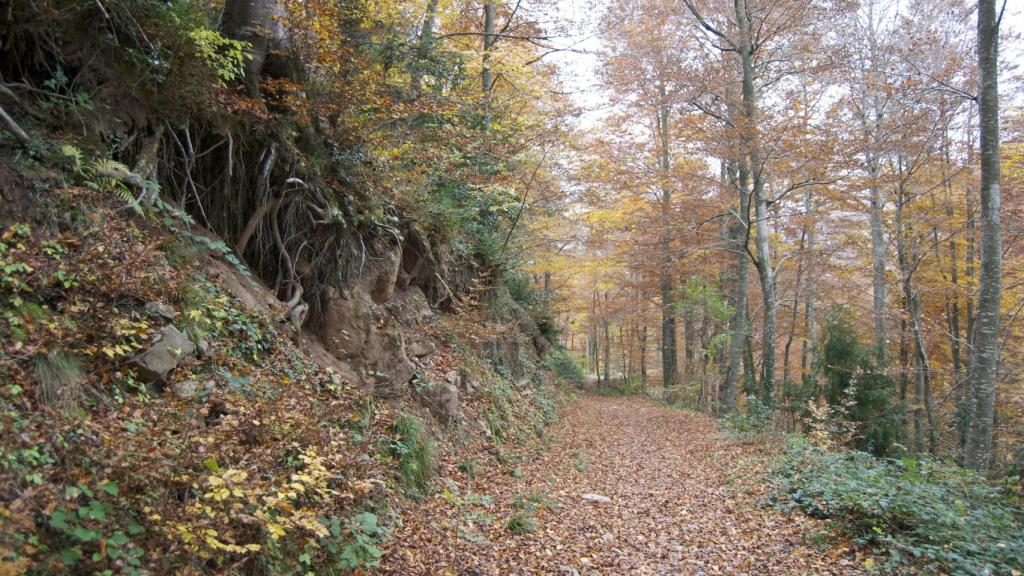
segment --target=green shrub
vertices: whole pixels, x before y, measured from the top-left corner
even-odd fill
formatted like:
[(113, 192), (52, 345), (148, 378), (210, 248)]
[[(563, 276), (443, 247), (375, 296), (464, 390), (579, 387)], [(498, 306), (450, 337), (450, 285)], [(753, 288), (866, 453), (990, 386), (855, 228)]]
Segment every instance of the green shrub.
[(573, 467), (579, 472), (583, 472), (588, 466), (585, 453), (581, 450), (576, 450), (574, 453), (575, 459), (573, 463)]
[[(557, 342), (561, 334), (561, 330), (554, 315), (545, 306), (539, 310), (534, 311), (533, 315), (540, 335), (552, 343)], [(541, 301), (545, 302), (542, 296)]]
[(560, 399), (553, 390), (548, 387), (539, 387), (535, 392), (532, 398), (532, 402), (535, 408), (535, 424), (542, 429), (552, 424), (557, 420), (561, 403)]
[(398, 459), (398, 472), (401, 485), (407, 490), (417, 492), (423, 492), (428, 489), (434, 472), (434, 447), (422, 421), (414, 415), (404, 414), (397, 418), (392, 427), (393, 439), (390, 448), (392, 455)]
[(775, 472), (777, 482), (776, 495), (784, 507), (796, 508), (812, 516), (832, 519), (846, 532), (860, 542), (874, 547), (885, 560), (885, 569), (898, 572), (913, 568), (958, 575), (989, 574), (1015, 574), (1024, 568), (1024, 526), (1016, 498), (990, 485), (976, 474), (952, 464), (932, 459), (879, 459), (863, 452), (831, 452), (811, 447), (802, 439), (790, 441), (781, 464)]
[(478, 472), (478, 466), (476, 460), (470, 457), (462, 460), (458, 463), (457, 468), (460, 471), (464, 473), (469, 477), (475, 479)]
[(887, 455), (898, 440), (902, 408), (895, 400), (895, 386), (891, 378), (874, 365), (871, 352), (860, 343), (854, 330), (850, 313), (842, 307), (832, 310), (824, 329), (825, 338), (822, 348), (821, 358), (822, 372), (825, 382), (825, 397), (833, 408), (843, 407), (850, 421), (857, 423), (859, 432), (852, 443), (854, 448), (870, 452), (879, 456)]
[(584, 371), (566, 350), (557, 347), (553, 347), (545, 354), (543, 362), (545, 367), (561, 380), (577, 385), (584, 385), (586, 378)]
[(525, 274), (513, 272), (509, 272), (504, 275), (503, 282), (508, 291), (510, 298), (522, 307), (529, 309), (538, 303), (538, 295), (536, 290), (532, 287), (529, 276)]
[(746, 410), (738, 408), (725, 415), (720, 422), (728, 434), (739, 439), (750, 439), (767, 433), (772, 423), (772, 412), (771, 407), (754, 396), (749, 396), (747, 400)]
[(508, 426), (506, 422), (500, 414), (492, 408), (487, 408), (484, 413), (485, 425), (486, 432), (495, 442), (499, 443), (504, 442), (506, 430)]
[[(73, 504), (67, 507), (61, 506), (50, 512), (48, 524), (50, 535), (54, 537), (50, 547), (53, 553), (52, 566), (58, 561), (67, 570), (74, 572), (78, 569), (84, 569), (84, 565), (90, 565), (94, 568), (119, 566), (125, 574), (138, 574), (145, 551), (131, 538), (144, 532), (143, 527), (134, 521), (120, 509), (121, 502), (117, 484), (109, 481), (102, 481), (90, 486), (85, 483), (66, 487), (64, 492), (65, 500)], [(96, 573), (113, 573), (100, 570)]]
[[(328, 530), (329, 536), (322, 538), (319, 545), (337, 565), (339, 569), (348, 570), (378, 567), (383, 553), (378, 546), (390, 536), (388, 530), (380, 525), (376, 514), (366, 511), (357, 514), (346, 522), (335, 516), (319, 520)], [(312, 563), (311, 553), (307, 552), (298, 557), (301, 564), (308, 565)]]

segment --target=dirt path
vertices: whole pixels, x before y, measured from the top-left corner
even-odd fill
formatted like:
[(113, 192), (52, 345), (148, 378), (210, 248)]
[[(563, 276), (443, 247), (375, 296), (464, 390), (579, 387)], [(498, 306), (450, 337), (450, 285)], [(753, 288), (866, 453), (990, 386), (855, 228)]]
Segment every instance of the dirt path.
[[(498, 464), (488, 464), (492, 470), (449, 486), (448, 494), (435, 495), (409, 511), (386, 563), (386, 572), (397, 574), (515, 575), (519, 574), (616, 575), (707, 574), (850, 574), (855, 565), (842, 550), (816, 551), (806, 535), (822, 529), (809, 519), (785, 516), (758, 506), (757, 498), (764, 489), (749, 480), (751, 467), (737, 465), (752, 456), (754, 449), (721, 439), (712, 420), (698, 414), (672, 409), (644, 399), (586, 397), (573, 404), (552, 431), (549, 449), (530, 453), (512, 475)], [(534, 523), (532, 531), (517, 535), (508, 530), (509, 519), (515, 517)], [(584, 493), (610, 497), (610, 502), (592, 502), (584, 499)]]

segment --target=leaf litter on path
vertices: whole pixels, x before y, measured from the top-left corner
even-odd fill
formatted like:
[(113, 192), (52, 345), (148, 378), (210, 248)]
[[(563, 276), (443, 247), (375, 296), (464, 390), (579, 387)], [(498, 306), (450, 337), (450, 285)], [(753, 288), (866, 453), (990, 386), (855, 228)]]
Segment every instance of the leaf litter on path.
[(498, 575), (557, 574), (575, 575), (852, 574), (860, 570), (847, 545), (822, 549), (812, 544), (809, 535), (823, 531), (820, 521), (785, 514), (765, 507), (759, 500), (766, 492), (756, 446), (740, 444), (721, 437), (712, 418), (634, 397), (584, 397), (567, 407), (562, 419), (548, 432), (548, 449), (527, 451), (516, 475), (509, 474), (507, 467), (491, 460), (472, 480), (450, 464), (442, 467), (448, 488), (407, 508), (384, 562), (384, 574)]

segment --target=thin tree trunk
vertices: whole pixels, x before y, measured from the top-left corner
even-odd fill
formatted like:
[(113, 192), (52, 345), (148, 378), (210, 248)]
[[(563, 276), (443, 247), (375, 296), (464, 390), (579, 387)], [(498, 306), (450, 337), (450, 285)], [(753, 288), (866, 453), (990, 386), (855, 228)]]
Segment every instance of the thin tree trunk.
[(755, 47), (753, 43), (752, 16), (746, 0), (734, 0), (737, 24), (740, 28), (738, 49), (742, 71), (742, 92), (744, 125), (742, 129), (742, 140), (751, 182), (756, 224), (755, 229), (756, 268), (758, 272), (762, 290), (763, 307), (762, 352), (763, 379), (761, 384), (763, 400), (771, 405), (774, 393), (776, 324), (777, 308), (774, 272), (771, 260), (768, 224), (768, 204), (764, 192), (763, 164), (758, 135), (758, 113), (754, 80), (755, 74), (753, 60)]
[(809, 375), (816, 379), (817, 362), (816, 357), (817, 350), (815, 297), (816, 281), (816, 273), (815, 234), (816, 221), (812, 216), (813, 207), (811, 187), (807, 187), (804, 192), (804, 203), (805, 213), (810, 220), (807, 226), (807, 238), (805, 254), (806, 279), (805, 298), (805, 336), (801, 361), (802, 375)]
[[(975, 301), (974, 297), (975, 281), (975, 263), (976, 245), (975, 222), (976, 213), (973, 186), (967, 185), (965, 192), (967, 240), (965, 258), (965, 292), (966, 296), (965, 309), (965, 339), (969, 348), (973, 346), (974, 338)], [(968, 352), (965, 366), (967, 374), (963, 387), (963, 395), (958, 410), (958, 423), (960, 458), (961, 463), (966, 444), (970, 413), (970, 407), (973, 402), (973, 394), (970, 377), (973, 355)], [(969, 151), (967, 161), (968, 171), (973, 164), (973, 154)], [(969, 150), (973, 149), (973, 139), (968, 137)], [(972, 131), (968, 125), (968, 135)]]
[[(914, 448), (916, 452), (924, 452), (924, 435), (928, 437), (928, 451), (934, 453), (936, 446), (936, 441), (931, 400), (931, 386), (930, 369), (924, 340), (921, 327), (921, 318), (918, 292), (914, 289), (912, 276), (919, 258), (908, 242), (910, 232), (905, 219), (906, 210), (911, 200), (905, 190), (905, 183), (908, 176), (903, 168), (904, 164), (902, 158), (898, 158), (900, 181), (897, 187), (896, 214), (896, 239), (898, 264), (902, 279), (903, 298), (914, 346), (915, 372), (914, 388), (915, 400), (913, 409), (914, 433)], [(925, 419), (922, 423), (922, 412)]]
[(549, 271), (545, 271), (543, 278), (543, 308), (546, 313), (549, 310), (552, 297), (552, 273)]
[(790, 354), (791, 346), (794, 340), (798, 321), (798, 315), (800, 300), (800, 289), (802, 281), (804, 262), (803, 254), (806, 248), (806, 242), (807, 234), (806, 229), (802, 231), (799, 243), (799, 250), (801, 257), (798, 262), (797, 269), (796, 280), (794, 284), (794, 291), (792, 302), (790, 325), (783, 355), (783, 385), (785, 386), (789, 379)]
[[(899, 399), (903, 407), (902, 424), (903, 433), (905, 434), (912, 420), (910, 412), (911, 408), (908, 402), (908, 398), (909, 380), (905, 369), (899, 369)], [(899, 366), (904, 367), (908, 365), (910, 356), (909, 345), (907, 339), (907, 320), (901, 317), (899, 327)]]
[(491, 123), (491, 96), (494, 82), (491, 66), (491, 52), (497, 40), (495, 24), (496, 16), (496, 6), (494, 0), (484, 0), (484, 27), (481, 81), (484, 105), (484, 130), (489, 132)]
[(673, 301), (672, 240), (671, 188), (669, 184), (670, 162), (669, 108), (666, 102), (667, 96), (665, 86), (659, 86), (661, 101), (657, 113), (657, 125), (659, 145), (659, 169), (662, 181), (661, 188), (662, 197), (661, 208), (661, 259), (660, 278), (662, 317), (662, 338), (661, 345), (663, 386), (669, 388), (675, 384), (677, 367), (676, 315)]
[(604, 380), (605, 386), (610, 386), (611, 382), (610, 377), (611, 349), (611, 341), (608, 315), (609, 311), (609, 305), (608, 292), (605, 290), (604, 299), (603, 328), (604, 332)]
[[(743, 352), (744, 380), (744, 389), (748, 395), (756, 394), (758, 390), (757, 385), (757, 373), (754, 360), (753, 349), (753, 343), (751, 338), (746, 338)], [(748, 311), (747, 317), (750, 316)]]
[(743, 355), (747, 338), (747, 298), (749, 287), (749, 265), (745, 242), (747, 235), (748, 198), (745, 185), (745, 176), (740, 176), (735, 164), (727, 161), (722, 178), (726, 180), (726, 175), (738, 194), (738, 222), (730, 227), (730, 246), (735, 262), (733, 297), (733, 313), (729, 323), (730, 341), (728, 360), (728, 369), (726, 373), (721, 405), (724, 413), (732, 411), (736, 405), (739, 377), (742, 369)]
[(685, 373), (687, 378), (691, 378), (694, 371), (693, 365), (695, 360), (695, 341), (696, 337), (695, 330), (695, 321), (692, 309), (688, 309), (684, 311), (684, 347)]
[[(959, 253), (956, 236), (951, 236), (948, 242), (950, 275), (949, 277), (950, 287), (947, 291), (946, 306), (946, 314), (952, 372), (953, 384), (958, 411), (965, 397), (962, 363), (960, 308)], [(949, 123), (943, 122), (942, 144), (942, 169), (941, 174), (943, 181), (946, 220), (953, 223), (955, 215), (950, 177)], [(962, 418), (958, 418), (956, 423), (957, 445), (962, 448), (965, 433)]]
[(628, 378), (628, 354), (626, 340), (626, 334), (623, 325), (619, 324), (619, 331), (620, 356), (621, 364), (621, 379), (623, 384), (625, 384)]
[(429, 56), (434, 44), (434, 28), (439, 0), (429, 0), (427, 4), (424, 18), (420, 33), (419, 42), (417, 48), (417, 66), (412, 75), (412, 86), (415, 96), (418, 97), (422, 89), (422, 80), (424, 73), (422, 69), (423, 64)]
[(595, 288), (592, 299), (591, 310), (590, 334), (588, 339), (590, 350), (592, 372), (598, 377), (598, 382), (600, 382), (600, 344), (598, 328), (598, 318), (597, 314), (598, 302), (598, 292)]
[(877, 183), (873, 183), (871, 190), (871, 202), (870, 221), (872, 252), (873, 321), (875, 334), (875, 357), (876, 363), (880, 368), (885, 365), (886, 345), (885, 309), (887, 285), (886, 276), (886, 249), (884, 233), (883, 210), (883, 201), (881, 192)]
[(642, 325), (639, 340), (639, 365), (642, 389), (647, 390), (647, 328), (646, 323)]

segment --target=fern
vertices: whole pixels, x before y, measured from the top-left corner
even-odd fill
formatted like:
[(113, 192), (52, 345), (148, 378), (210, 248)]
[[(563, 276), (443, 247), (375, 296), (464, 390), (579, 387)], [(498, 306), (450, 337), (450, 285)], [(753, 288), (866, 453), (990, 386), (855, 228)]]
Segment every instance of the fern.
[(130, 169), (124, 164), (111, 159), (102, 159), (94, 162), (92, 166), (92, 172), (99, 172), (106, 171), (113, 172), (121, 172), (130, 173)]
[(137, 185), (147, 191), (155, 193), (159, 191), (159, 186), (154, 182), (138, 178), (126, 165), (111, 159), (103, 159), (95, 161), (91, 168), (91, 172), (95, 179), (87, 182), (88, 186), (101, 192), (115, 194), (139, 215), (145, 214), (143, 205), (130, 189), (126, 186), (122, 178), (111, 176), (111, 174), (124, 175), (126, 179), (133, 177), (138, 179)]

